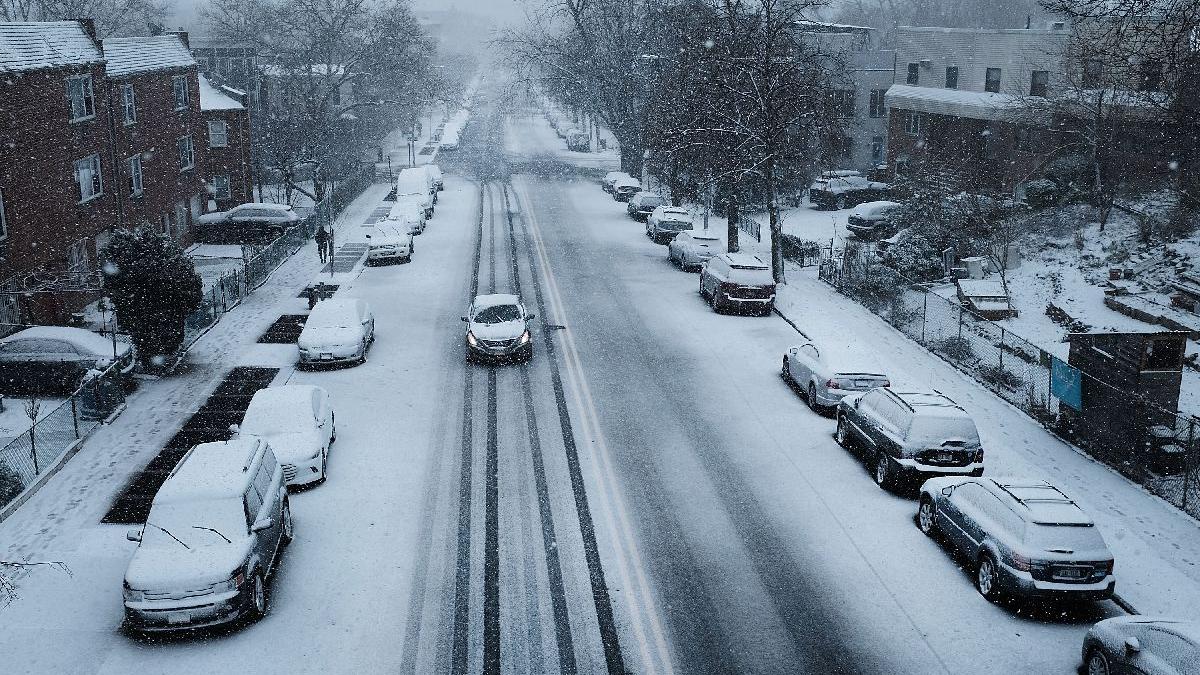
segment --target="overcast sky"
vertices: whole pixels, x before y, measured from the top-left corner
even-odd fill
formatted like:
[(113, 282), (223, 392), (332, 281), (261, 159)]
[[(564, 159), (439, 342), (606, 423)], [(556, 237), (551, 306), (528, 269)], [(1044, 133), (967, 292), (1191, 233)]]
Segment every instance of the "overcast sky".
[[(492, 18), (498, 23), (517, 20), (523, 17), (522, 0), (412, 0), (414, 7), (418, 9), (445, 9), (454, 8)], [(180, 26), (197, 33), (202, 32), (198, 22), (199, 8), (205, 4), (207, 0), (166, 0), (168, 6), (174, 6), (168, 17), (168, 27)]]

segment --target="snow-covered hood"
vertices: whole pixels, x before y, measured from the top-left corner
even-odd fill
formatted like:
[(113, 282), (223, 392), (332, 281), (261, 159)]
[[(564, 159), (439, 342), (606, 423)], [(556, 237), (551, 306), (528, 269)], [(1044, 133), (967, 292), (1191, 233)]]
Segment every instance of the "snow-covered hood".
[(477, 339), (492, 340), (509, 340), (519, 338), (526, 329), (526, 323), (520, 320), (491, 324), (470, 323), (470, 329)]
[(397, 234), (373, 234), (368, 243), (370, 247), (388, 246), (407, 247), (409, 242), (407, 235), (401, 236)]
[[(216, 544), (198, 546), (190, 542), (191, 550), (181, 546), (139, 546), (130, 561), (125, 577), (126, 583), (132, 588), (140, 590), (163, 591), (180, 591), (193, 590), (228, 579), (241, 568), (249, 553), (251, 546), (251, 538), (243, 536), (237, 539), (232, 533), (225, 533), (233, 539), (232, 545), (221, 541)], [(219, 539), (215, 533), (203, 532), (203, 536)]]
[(311, 326), (304, 328), (297, 342), (298, 346), (302, 349), (311, 349), (323, 347), (355, 344), (361, 340), (362, 334), (361, 329), (356, 326), (339, 327), (331, 326)]
[(317, 455), (323, 447), (324, 438), (313, 430), (296, 430), (298, 431), (267, 434), (246, 434), (255, 435), (267, 440), (279, 462), (293, 464), (305, 461)]

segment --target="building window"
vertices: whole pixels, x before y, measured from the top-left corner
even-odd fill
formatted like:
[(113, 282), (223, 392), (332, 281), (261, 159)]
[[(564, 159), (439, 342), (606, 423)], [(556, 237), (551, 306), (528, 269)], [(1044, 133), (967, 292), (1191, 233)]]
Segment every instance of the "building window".
[(1015, 142), (1016, 150), (1026, 152), (1031, 151), (1033, 144), (1033, 134), (1031, 128), (1022, 126), (1016, 129)]
[(100, 155), (94, 154), (74, 162), (75, 177), (80, 191), (80, 203), (86, 202), (103, 195)]
[(1097, 89), (1102, 87), (1102, 83), (1104, 68), (1103, 61), (1096, 59), (1088, 59), (1084, 61), (1081, 85), (1083, 89)]
[(122, 93), (122, 107), (124, 122), (127, 126), (136, 123), (137, 116), (136, 111), (136, 103), (134, 87), (132, 84), (124, 84), (121, 89)]
[(885, 148), (885, 141), (883, 136), (873, 136), (871, 144), (872, 161), (876, 164), (880, 164), (884, 162)]
[(217, 175), (213, 177), (213, 197), (218, 200), (226, 200), (231, 199), (230, 177), (226, 173), (225, 175)]
[(67, 94), (70, 106), (70, 121), (74, 122), (89, 119), (95, 116), (95, 109), (92, 83), (90, 74), (71, 77), (67, 79)]
[(913, 112), (906, 112), (904, 119), (904, 130), (906, 134), (913, 136), (918, 136), (920, 133), (920, 117), (919, 113)]
[(162, 215), (159, 225), (158, 232), (160, 234), (169, 236), (171, 231), (171, 221), (170, 214), (168, 213)]
[(194, 167), (194, 152), (192, 139), (189, 135), (178, 139), (177, 146), (181, 172), (189, 170)]
[(839, 90), (832, 91), (834, 108), (842, 117), (853, 117), (855, 112), (855, 93), (853, 89), (845, 90)]
[(228, 130), (227, 123), (223, 121), (208, 121), (209, 143), (209, 148), (220, 148), (227, 147), (228, 143)]
[(844, 136), (837, 136), (834, 141), (834, 156), (841, 158), (847, 158), (851, 157), (853, 150), (853, 141), (850, 137)]
[(128, 169), (128, 184), (130, 197), (140, 197), (143, 193), (143, 181), (141, 159), (141, 155), (137, 154), (127, 159)]
[(946, 66), (945, 83), (945, 88), (950, 89), (957, 89), (958, 87), (959, 68), (956, 66)]
[(89, 270), (88, 239), (81, 239), (71, 244), (68, 249), (67, 254), (67, 259), (68, 269), (74, 272), (81, 272)]
[(985, 91), (987, 92), (1000, 93), (1001, 79), (1002, 70), (999, 68), (987, 68), (985, 76)]
[(870, 118), (883, 118), (886, 114), (885, 99), (886, 89), (871, 89), (869, 113)]
[(175, 110), (183, 110), (188, 108), (190, 103), (190, 96), (188, 86), (187, 77), (182, 75), (172, 77), (174, 92)]
[(1042, 70), (1038, 71), (1032, 71), (1031, 75), (1030, 96), (1043, 97), (1047, 97), (1048, 93), (1049, 71)]
[(0, 190), (0, 241), (7, 239), (7, 224), (4, 200), (2, 190)]
[(1140, 78), (1139, 89), (1143, 91), (1149, 91), (1156, 92), (1160, 90), (1163, 70), (1161, 61), (1154, 59), (1146, 59), (1140, 65)]
[(907, 68), (907, 76), (906, 83), (909, 85), (919, 85), (919, 63), (908, 63)]

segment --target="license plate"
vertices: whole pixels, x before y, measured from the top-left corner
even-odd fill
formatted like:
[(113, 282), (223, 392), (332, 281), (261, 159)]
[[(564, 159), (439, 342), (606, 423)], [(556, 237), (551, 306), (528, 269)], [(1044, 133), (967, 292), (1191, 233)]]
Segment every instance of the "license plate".
[(167, 620), (169, 624), (183, 624), (191, 622), (191, 615), (187, 612), (172, 612), (167, 614)]
[(866, 389), (870, 388), (871, 382), (867, 380), (854, 380), (854, 384), (857, 388), (862, 389)]
[(1087, 571), (1081, 568), (1062, 568), (1057, 571), (1056, 576), (1060, 578), (1076, 580), (1081, 579), (1087, 576)]
[(941, 462), (949, 462), (953, 460), (954, 456), (950, 453), (946, 453), (937, 453), (935, 456), (936, 461)]
[(330, 353), (323, 353), (319, 356), (321, 360), (332, 360), (334, 356)]

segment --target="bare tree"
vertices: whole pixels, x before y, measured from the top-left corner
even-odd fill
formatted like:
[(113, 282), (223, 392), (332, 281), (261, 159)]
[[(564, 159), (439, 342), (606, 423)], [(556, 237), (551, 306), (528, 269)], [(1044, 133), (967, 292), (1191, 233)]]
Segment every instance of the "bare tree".
[(165, 4), (152, 0), (0, 0), (0, 21), (52, 21), (90, 18), (94, 20), (99, 39), (115, 36), (161, 32), (165, 18)]

